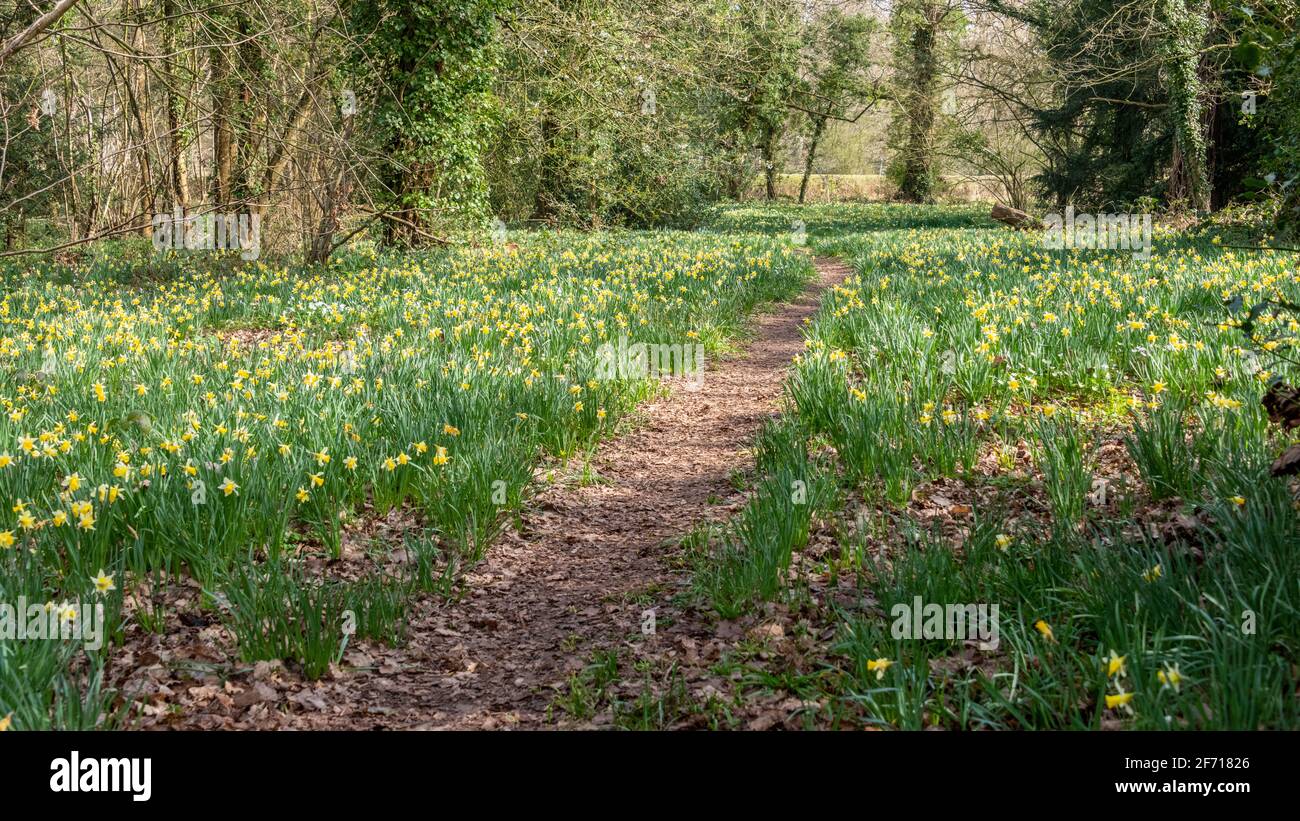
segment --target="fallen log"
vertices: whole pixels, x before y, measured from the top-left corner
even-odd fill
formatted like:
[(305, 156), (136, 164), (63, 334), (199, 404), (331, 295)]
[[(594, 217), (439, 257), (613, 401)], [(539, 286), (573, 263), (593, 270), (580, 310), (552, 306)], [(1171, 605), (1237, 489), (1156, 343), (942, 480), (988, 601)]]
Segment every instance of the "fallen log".
[(1039, 219), (1021, 210), (999, 204), (995, 204), (992, 209), (991, 218), (1008, 225), (1018, 230), (1028, 230), (1041, 228), (1042, 224)]

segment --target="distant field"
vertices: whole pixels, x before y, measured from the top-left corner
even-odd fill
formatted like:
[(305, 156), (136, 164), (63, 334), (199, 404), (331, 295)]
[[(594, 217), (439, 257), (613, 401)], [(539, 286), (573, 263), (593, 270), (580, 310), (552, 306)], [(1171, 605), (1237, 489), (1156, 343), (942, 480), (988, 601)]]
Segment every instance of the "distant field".
[[(884, 175), (857, 175), (815, 174), (810, 177), (806, 199), (808, 203), (851, 202), (882, 202), (891, 199), (896, 190), (894, 184)], [(1001, 191), (1001, 187), (994, 178), (945, 177), (946, 189), (939, 199), (952, 203), (990, 201), (998, 198), (995, 194)], [(797, 200), (802, 174), (783, 174), (778, 177), (778, 197)], [(764, 194), (763, 182), (759, 178), (747, 193), (750, 198), (761, 198)]]

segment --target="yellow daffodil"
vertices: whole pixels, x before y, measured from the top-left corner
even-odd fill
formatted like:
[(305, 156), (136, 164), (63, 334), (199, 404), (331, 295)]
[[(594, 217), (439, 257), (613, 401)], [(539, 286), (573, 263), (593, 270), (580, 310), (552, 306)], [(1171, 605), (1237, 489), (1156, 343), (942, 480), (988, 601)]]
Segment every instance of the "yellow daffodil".
[(101, 568), (97, 574), (91, 580), (97, 593), (103, 595), (116, 588), (112, 575), (105, 574)]
[(1177, 691), (1180, 687), (1182, 681), (1182, 677), (1178, 664), (1167, 665), (1162, 669), (1157, 672), (1157, 678), (1163, 687), (1171, 688)]
[(1034, 623), (1035, 629), (1049, 642), (1055, 643), (1055, 638), (1052, 629), (1045, 621), (1040, 619)]
[(877, 658), (867, 660), (867, 667), (868, 671), (875, 671), (877, 680), (883, 679), (885, 673), (894, 662), (886, 658)]

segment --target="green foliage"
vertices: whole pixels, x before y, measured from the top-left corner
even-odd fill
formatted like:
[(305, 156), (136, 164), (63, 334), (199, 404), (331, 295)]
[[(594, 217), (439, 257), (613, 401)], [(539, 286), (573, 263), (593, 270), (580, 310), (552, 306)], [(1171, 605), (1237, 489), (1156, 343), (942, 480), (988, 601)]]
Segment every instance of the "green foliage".
[(35, 66), (21, 55), (5, 64), (5, 71), (0, 76), (0, 98), (7, 102), (3, 109), (4, 150), (0, 176), (0, 213), (0, 250), (11, 250), (26, 245), (48, 243), (60, 238), (44, 236), (56, 192), (52, 186), (60, 177), (58, 160), (51, 148), (50, 138), (55, 132), (56, 116), (49, 116), (42, 109), (42, 95), (49, 90), (57, 104), (58, 95), (50, 87), (43, 87)]
[[(381, 163), (373, 196), (380, 208), (392, 210), (417, 227), (484, 218), (488, 195), (481, 161), (488, 137), (488, 95), (497, 58), (493, 47), (497, 28), (496, 15), (509, 5), (508, 0), (380, 0), (349, 5), (351, 34), (366, 46), (353, 55), (349, 68), (360, 107), (367, 107), (364, 131), (356, 136)], [(413, 238), (411, 226), (389, 221), (388, 239)]]
[[(113, 727), (124, 717), (113, 708), (117, 693), (104, 683), (104, 656), (120, 629), (120, 603), (95, 594), (89, 576), (69, 575), (64, 577), (48, 572), (41, 559), (21, 551), (0, 551), (0, 604), (11, 610), (14, 622), (6, 615), (4, 629), (15, 631), (0, 639), (0, 720), (8, 719), (16, 730), (84, 730)], [(34, 608), (48, 624), (51, 611), (55, 612), (58, 634), (45, 630), (43, 639), (18, 633), (32, 624), (23, 606)], [(103, 608), (103, 617), (91, 620), (88, 626), (99, 630), (100, 647), (89, 647), (77, 629), (93, 615), (85, 611), (98, 605)], [(69, 604), (80, 609), (75, 618), (66, 622), (57, 613)]]
[(1197, 489), (1195, 460), (1187, 438), (1187, 431), (1184, 421), (1185, 410), (1181, 403), (1165, 403), (1155, 410), (1147, 418), (1135, 421), (1131, 435), (1126, 438), (1125, 443), (1131, 457), (1135, 462), (1152, 498), (1158, 500), (1177, 497), (1194, 498)]
[(715, 65), (722, 65), (726, 54), (710, 47), (727, 13), (709, 6), (685, 6), (678, 15), (630, 2), (581, 2), (519, 9), (510, 17), (495, 89), (500, 119), (493, 133), (488, 165), (492, 210), (506, 222), (538, 221), (549, 224), (594, 227), (606, 225), (687, 227), (697, 221), (702, 207), (720, 196), (722, 160), (715, 150), (718, 114), (710, 95)]
[(1051, 202), (1063, 206), (1067, 201), (1096, 208), (1121, 207), (1142, 197), (1161, 193), (1164, 172), (1172, 149), (1172, 126), (1167, 116), (1152, 116), (1167, 103), (1167, 87), (1160, 78), (1159, 42), (1152, 37), (1130, 37), (1129, 32), (1146, 30), (1150, 10), (1121, 0), (1073, 0), (1065, 4), (1041, 0), (1030, 7), (1042, 48), (1056, 76), (1063, 80), (1052, 104), (1036, 113), (1036, 128), (1047, 140), (1047, 166), (1038, 179)]
[(811, 40), (803, 56), (805, 82), (796, 101), (803, 104), (809, 117), (821, 115), (841, 117), (856, 113), (855, 109), (872, 97), (873, 85), (869, 70), (871, 64), (873, 40), (877, 34), (876, 20), (861, 14), (848, 13), (836, 7), (828, 10), (813, 23), (807, 34)]
[(803, 203), (812, 168), (828, 124), (831, 120), (856, 121), (876, 102), (877, 90), (869, 74), (872, 39), (876, 31), (876, 21), (861, 14), (847, 14), (834, 6), (814, 22), (808, 33), (812, 42), (805, 49), (801, 71), (803, 79), (795, 105), (801, 109), (806, 121), (803, 137), (807, 140), (804, 171), (798, 200)]
[(802, 4), (791, 0), (741, 0), (724, 20), (723, 34), (732, 44), (735, 67), (723, 66), (725, 73), (720, 78), (722, 87), (716, 101), (719, 109), (717, 143), (727, 159), (726, 182), (729, 195), (738, 198), (753, 171), (756, 158), (764, 176), (769, 200), (773, 198), (776, 175), (780, 172), (780, 146), (790, 115), (788, 104), (798, 88), (799, 54), (804, 42), (801, 22)]
[(1035, 430), (1040, 450), (1038, 460), (1050, 506), (1054, 525), (1062, 535), (1075, 533), (1082, 524), (1086, 506), (1086, 498), (1092, 483), (1086, 432), (1081, 430), (1077, 420), (1065, 419), (1055, 415), (1036, 421)]
[(229, 625), (236, 638), (242, 658), (247, 661), (292, 659), (298, 661), (306, 678), (315, 679), (325, 674), (331, 665), (339, 662), (352, 636), (396, 644), (404, 634), (409, 590), (405, 581), (376, 576), (353, 582), (309, 579), (299, 567), (270, 562), (260, 567), (238, 566), (222, 590), (228, 606)]
[(1229, 20), (1236, 28), (1237, 43), (1232, 55), (1246, 81), (1241, 84), (1258, 94), (1258, 130), (1270, 153), (1259, 165), (1257, 171), (1246, 183), (1257, 192), (1278, 197), (1282, 202), (1277, 217), (1277, 227), (1282, 235), (1291, 238), (1300, 237), (1300, 110), (1292, 103), (1300, 93), (1300, 36), (1296, 32), (1297, 16), (1300, 12), (1292, 2), (1261, 2), (1230, 10)]
[(702, 558), (695, 580), (696, 586), (723, 618), (733, 618), (758, 603), (771, 600), (784, 590), (792, 553), (807, 544), (812, 519), (829, 511), (835, 504), (835, 485), (832, 477), (808, 454), (797, 429), (786, 420), (767, 426), (759, 437), (757, 466), (762, 478), (748, 504)]

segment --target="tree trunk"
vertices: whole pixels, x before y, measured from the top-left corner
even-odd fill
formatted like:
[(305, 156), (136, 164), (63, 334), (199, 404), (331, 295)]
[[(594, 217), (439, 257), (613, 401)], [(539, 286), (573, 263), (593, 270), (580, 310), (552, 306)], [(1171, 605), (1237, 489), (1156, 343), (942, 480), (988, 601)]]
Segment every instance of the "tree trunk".
[(776, 186), (776, 162), (777, 144), (779, 140), (779, 133), (776, 129), (768, 128), (761, 149), (764, 166), (766, 200), (770, 202), (775, 200), (777, 195)]
[(815, 121), (805, 161), (805, 166), (799, 190), (798, 201), (802, 205), (805, 201), (806, 193), (813, 167), (816, 153), (827, 120), (827, 116), (818, 116)]
[(169, 156), (171, 192), (174, 200), (173, 205), (185, 209), (189, 203), (188, 173), (181, 130), (184, 99), (178, 84), (176, 67), (181, 57), (176, 50), (176, 22), (172, 19), (177, 12), (174, 0), (164, 0), (163, 13), (167, 19), (163, 24), (163, 39), (162, 72), (165, 80), (167, 139)]
[(260, 187), (256, 172), (258, 165), (257, 159), (263, 143), (262, 135), (266, 124), (254, 91), (265, 70), (265, 54), (247, 12), (241, 4), (235, 10), (235, 24), (241, 43), (234, 51), (235, 63), (232, 67), (232, 94), (235, 88), (240, 89), (237, 100), (232, 100), (231, 125), (232, 153), (235, 159), (234, 177), (231, 182), (231, 197), (234, 202), (246, 203), (266, 190)]
[(1203, 87), (1200, 77), (1200, 55), (1209, 25), (1207, 7), (1203, 0), (1160, 0), (1158, 10), (1164, 30), (1164, 60), (1170, 86), (1170, 101), (1174, 130), (1174, 151), (1169, 188), (1171, 202), (1184, 204), (1195, 211), (1209, 211), (1211, 195), (1207, 164)]
[(556, 150), (553, 143), (558, 139), (558, 128), (548, 108), (543, 114), (540, 124), (540, 137), (538, 181), (534, 197), (532, 218), (536, 220), (549, 221), (556, 215), (556, 205), (558, 193), (559, 177), (556, 161)]
[(231, 104), (230, 63), (225, 46), (217, 45), (210, 49), (212, 99), (212, 117), (213, 163), (211, 198), (214, 205), (222, 208), (230, 202), (232, 193), (231, 185), (234, 162), (233, 149), (233, 137), (231, 125)]
[(751, 157), (748, 152), (741, 151), (730, 145), (724, 145), (722, 149), (728, 158), (723, 170), (724, 184), (727, 197), (733, 201), (739, 201), (745, 196), (752, 177), (752, 164)]
[(905, 115), (907, 131), (903, 173), (898, 195), (904, 201), (926, 203), (934, 201), (934, 179), (933, 134), (937, 117), (938, 65), (938, 31), (943, 12), (937, 0), (923, 0), (919, 10), (920, 18), (909, 40), (910, 62)]
[[(152, 222), (148, 218), (159, 212), (158, 195), (155, 185), (154, 160), (150, 150), (154, 134), (152, 113), (145, 102), (147, 98), (147, 74), (138, 59), (127, 59), (123, 61), (122, 70), (128, 106), (137, 130), (136, 139), (131, 141), (138, 146), (137, 158), (140, 177), (140, 190), (137, 208), (147, 219), (142, 231), (144, 236), (152, 238), (153, 230)], [(147, 46), (144, 38), (146, 12), (137, 0), (127, 0), (123, 10), (124, 18), (135, 21), (129, 41), (132, 51), (131, 57), (144, 54)]]
[[(263, 213), (270, 195), (278, 185), (280, 178), (288, 164), (291, 148), (299, 131), (305, 126), (312, 110), (311, 104), (319, 90), (318, 78), (313, 78), (308, 84), (299, 98), (279, 141), (274, 146), (270, 155), (261, 181), (260, 194), (251, 210), (259, 214)], [(347, 134), (351, 135), (351, 121), (350, 119)]]
[(322, 264), (327, 261), (333, 249), (335, 236), (340, 224), (342, 211), (350, 199), (353, 176), (346, 161), (346, 153), (350, 144), (356, 117), (349, 116), (343, 131), (341, 144), (344, 155), (337, 160), (337, 169), (330, 182), (326, 186), (321, 201), (322, 215), (306, 255), (308, 263)]

